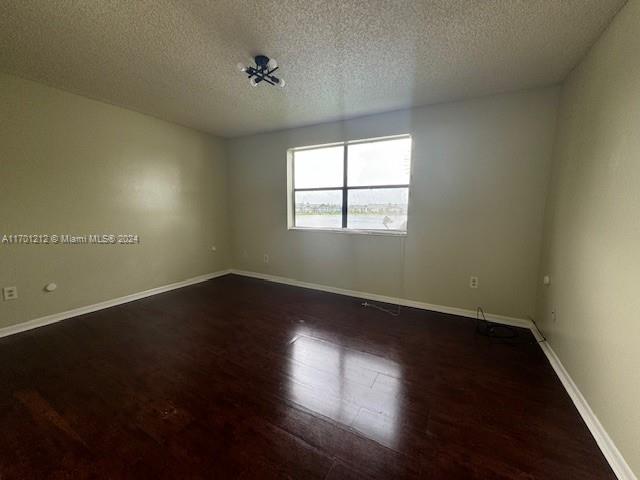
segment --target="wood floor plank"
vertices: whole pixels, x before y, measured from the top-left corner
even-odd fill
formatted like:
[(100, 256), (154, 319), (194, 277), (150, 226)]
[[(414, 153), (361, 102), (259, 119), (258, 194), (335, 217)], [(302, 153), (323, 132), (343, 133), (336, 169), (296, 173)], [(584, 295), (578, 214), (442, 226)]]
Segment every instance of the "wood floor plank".
[(432, 479), (520, 479), (615, 478), (585, 425), (530, 332), (521, 329), (515, 342), (498, 342), (476, 335), (474, 320), (402, 307), (397, 318), (362, 306), (359, 299), (229, 275), (217, 279), (82, 316), (0, 340), (0, 474), (2, 479), (43, 478), (123, 478)]

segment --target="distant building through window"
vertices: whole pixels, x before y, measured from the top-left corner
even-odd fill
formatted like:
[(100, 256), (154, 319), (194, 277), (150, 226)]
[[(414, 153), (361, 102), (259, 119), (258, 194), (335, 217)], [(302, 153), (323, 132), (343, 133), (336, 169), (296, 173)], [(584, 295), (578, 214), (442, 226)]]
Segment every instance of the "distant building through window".
[(345, 142), (322, 146), (292, 148), (289, 152), (289, 226), (295, 228), (389, 232), (402, 233), (407, 231), (411, 160), (411, 137), (407, 135)]

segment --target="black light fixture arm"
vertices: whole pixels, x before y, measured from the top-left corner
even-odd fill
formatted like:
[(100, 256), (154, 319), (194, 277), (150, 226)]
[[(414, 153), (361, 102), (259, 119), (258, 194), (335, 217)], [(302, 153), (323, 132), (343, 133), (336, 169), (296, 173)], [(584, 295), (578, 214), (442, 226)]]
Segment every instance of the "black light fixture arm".
[(244, 67), (241, 63), (239, 66), (241, 71), (247, 74), (248, 79), (253, 79), (252, 84), (254, 86), (263, 81), (271, 85), (284, 86), (284, 81), (272, 74), (279, 68), (276, 62), (263, 55), (258, 55), (254, 58), (255, 66)]

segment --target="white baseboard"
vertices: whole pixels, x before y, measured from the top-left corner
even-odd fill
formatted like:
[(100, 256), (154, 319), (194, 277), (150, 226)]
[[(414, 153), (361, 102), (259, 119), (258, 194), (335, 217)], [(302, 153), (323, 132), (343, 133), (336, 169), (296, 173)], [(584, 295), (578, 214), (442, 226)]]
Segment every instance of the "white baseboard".
[[(238, 275), (266, 280), (272, 282), (290, 285), (359, 298), (378, 302), (398, 305), (466, 317), (472, 318), (476, 319), (476, 311), (465, 309), (432, 304), (411, 300), (358, 291), (345, 289), (324, 285), (300, 281), (294, 279), (249, 271), (231, 269), (231, 273)], [(511, 317), (493, 314), (486, 314), (486, 319), (492, 322), (519, 327), (531, 329), (533, 325), (530, 320)]]
[[(619, 480), (638, 480), (590, 407), (549, 343), (545, 341), (533, 322), (528, 319), (522, 319), (492, 314), (485, 314), (488, 321), (530, 329), (540, 346), (593, 436), (597, 444)], [(476, 311), (438, 305), (369, 293), (316, 284), (262, 273), (232, 269), (231, 273), (243, 276), (261, 279), (268, 281), (360, 298), (381, 302), (473, 318), (476, 318)]]
[(230, 273), (230, 269), (216, 272), (195, 277), (178, 282), (158, 287), (129, 295), (74, 309), (42, 317), (18, 324), (5, 327), (0, 329), (0, 338), (33, 329), (61, 321), (73, 317), (93, 312), (169, 291), (209, 280)]
[(551, 346), (548, 341), (540, 343), (540, 346), (547, 357), (550, 363), (572, 400), (606, 459), (619, 480), (637, 480), (637, 478), (612, 440), (609, 436), (568, 372)]

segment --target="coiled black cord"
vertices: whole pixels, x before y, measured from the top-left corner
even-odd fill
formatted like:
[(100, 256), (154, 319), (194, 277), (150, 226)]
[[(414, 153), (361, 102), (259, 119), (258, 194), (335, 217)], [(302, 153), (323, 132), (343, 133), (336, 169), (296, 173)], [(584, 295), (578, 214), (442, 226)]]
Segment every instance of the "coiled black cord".
[(477, 307), (476, 316), (476, 333), (487, 337), (501, 339), (511, 339), (519, 337), (516, 329), (510, 326), (491, 322), (486, 319), (483, 309), (481, 307)]

